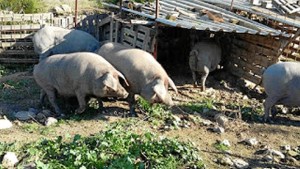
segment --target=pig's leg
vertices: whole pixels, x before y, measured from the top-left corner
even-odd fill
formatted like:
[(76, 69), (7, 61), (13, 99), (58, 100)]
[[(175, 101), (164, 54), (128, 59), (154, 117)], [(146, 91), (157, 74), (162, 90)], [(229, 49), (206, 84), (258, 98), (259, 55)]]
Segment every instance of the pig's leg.
[(129, 116), (134, 117), (138, 117), (137, 113), (135, 111), (136, 102), (135, 101), (134, 94), (130, 93), (129, 94), (127, 98), (127, 100), (129, 104), (130, 109), (130, 113)]
[(206, 87), (205, 89), (205, 83), (209, 73), (209, 70), (205, 65), (204, 70), (201, 75), (201, 79), (202, 91), (205, 91)]
[(45, 91), (42, 89), (40, 91), (40, 104), (41, 106), (44, 105), (46, 95), (47, 95)]
[(264, 106), (264, 121), (266, 122), (270, 120), (269, 117), (269, 116), (271, 109), (276, 103), (279, 99), (276, 97), (268, 97), (265, 99)]
[(54, 109), (56, 113), (56, 114), (60, 115), (62, 114), (61, 111), (56, 102), (55, 90), (53, 89), (49, 89), (44, 91), (46, 92), (46, 93), (48, 97), (48, 99), (50, 103)]
[(197, 76), (196, 71), (192, 71), (192, 76), (194, 84), (195, 89), (197, 86)]
[(86, 105), (85, 95), (80, 92), (76, 92), (76, 96), (79, 104), (79, 109), (78, 107), (75, 111), (75, 114), (80, 114), (84, 112), (85, 111)]
[(103, 102), (101, 98), (97, 98), (98, 104), (99, 104), (99, 108), (103, 111), (105, 112), (103, 113), (108, 113), (106, 109), (103, 104)]

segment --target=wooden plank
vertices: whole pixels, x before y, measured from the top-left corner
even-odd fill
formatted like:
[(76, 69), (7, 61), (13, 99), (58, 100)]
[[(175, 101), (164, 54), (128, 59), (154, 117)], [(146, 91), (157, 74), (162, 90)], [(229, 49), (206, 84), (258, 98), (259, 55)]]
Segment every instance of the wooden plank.
[(32, 47), (33, 46), (33, 42), (0, 42), (0, 47), (5, 48), (11, 47), (15, 47), (28, 46), (26, 47), (31, 46)]
[(33, 59), (25, 58), (27, 59), (12, 58), (0, 58), (0, 63), (38, 63), (38, 60), (40, 59)]
[(38, 24), (33, 24), (31, 25), (0, 25), (0, 31), (14, 31), (29, 30), (38, 30), (43, 26)]
[(133, 45), (134, 39), (133, 37), (125, 36), (123, 36), (123, 43), (125, 41), (131, 44), (132, 45)]
[(268, 56), (277, 56), (278, 52), (277, 50), (274, 50), (262, 47), (262, 46), (255, 45), (250, 43), (248, 43), (244, 41), (236, 39), (234, 39), (233, 42), (235, 45), (241, 48), (245, 49), (250, 53), (255, 53), (259, 52), (264, 54)]
[(235, 65), (231, 63), (227, 65), (229, 66), (228, 67), (232, 74), (245, 79), (250, 81), (256, 84), (260, 83), (261, 79), (261, 77), (257, 76), (245, 71), (239, 67), (233, 66)]
[(250, 43), (259, 45), (264, 46), (271, 49), (278, 50), (281, 46), (281, 41), (278, 40), (272, 37), (268, 38), (264, 36), (264, 37), (252, 35), (244, 34), (239, 34), (238, 37), (245, 41), (250, 42)]
[(13, 34), (0, 34), (0, 38), (1, 40), (8, 39), (6, 40), (11, 39), (31, 39), (34, 33), (29, 33), (31, 34), (26, 33), (22, 34), (23, 33), (17, 34), (15, 34), (11, 33)]
[(33, 51), (35, 50), (13, 50), (9, 49), (8, 51), (8, 49), (6, 50), (0, 49), (0, 55), (24, 55), (39, 56)]
[(12, 22), (10, 21), (17, 22), (22, 22), (27, 21), (36, 22), (40, 22), (40, 20), (49, 20), (53, 18), (54, 17), (52, 13), (42, 13), (40, 14), (0, 14), (0, 22)]

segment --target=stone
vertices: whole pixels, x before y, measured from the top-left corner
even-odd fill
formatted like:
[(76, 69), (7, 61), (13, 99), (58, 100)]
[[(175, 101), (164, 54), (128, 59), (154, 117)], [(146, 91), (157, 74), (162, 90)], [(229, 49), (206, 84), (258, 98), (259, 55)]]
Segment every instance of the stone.
[(17, 164), (19, 161), (15, 153), (13, 152), (7, 152), (4, 156), (2, 162), (2, 166), (5, 168), (13, 168), (15, 164)]
[(29, 108), (28, 111), (30, 111), (36, 114), (38, 113), (38, 110), (34, 108)]
[(228, 119), (224, 114), (220, 113), (218, 114), (216, 114), (214, 118), (216, 121), (221, 127), (225, 128), (226, 124), (228, 123)]
[(180, 122), (181, 120), (178, 116), (174, 115), (172, 115), (172, 117), (176, 122)]
[(46, 127), (47, 126), (50, 126), (58, 122), (58, 120), (52, 117), (48, 117), (45, 122)]
[(228, 157), (224, 157), (222, 158), (217, 160), (218, 162), (219, 163), (226, 166), (233, 166), (234, 164), (230, 158)]
[(275, 156), (279, 157), (280, 159), (284, 159), (285, 157), (285, 155), (281, 152), (276, 150), (270, 149), (269, 150), (268, 148), (267, 153), (272, 155)]
[(231, 146), (229, 140), (225, 139), (224, 140), (220, 142), (222, 144), (228, 147), (230, 147)]
[(14, 114), (14, 116), (19, 120), (24, 121), (29, 120), (36, 117), (36, 113), (29, 111), (20, 111)]
[(290, 151), (291, 150), (291, 146), (289, 145), (283, 145), (285, 146), (281, 146), (281, 149), (284, 151)]
[(12, 127), (14, 125), (7, 119), (6, 118), (4, 115), (4, 119), (0, 119), (0, 129), (7, 129)]
[(262, 158), (262, 159), (267, 162), (272, 162), (273, 161), (273, 157), (269, 155), (267, 155)]
[(249, 139), (245, 139), (242, 141), (251, 146), (254, 146), (258, 144), (258, 140), (257, 142), (256, 138), (247, 138)]
[(213, 122), (209, 120), (203, 119), (203, 121), (202, 119), (200, 123), (204, 125), (205, 126), (209, 126), (213, 124)]
[(213, 132), (220, 133), (224, 133), (225, 131), (226, 130), (222, 127), (216, 127), (212, 128)]
[(232, 161), (237, 169), (245, 169), (249, 167), (249, 163), (248, 163), (245, 161), (241, 159), (233, 159)]
[(51, 111), (46, 109), (47, 110), (42, 110), (42, 113), (47, 117), (51, 116), (52, 115)]
[(300, 155), (298, 152), (291, 150), (290, 150), (286, 153), (290, 156), (295, 157), (299, 155)]

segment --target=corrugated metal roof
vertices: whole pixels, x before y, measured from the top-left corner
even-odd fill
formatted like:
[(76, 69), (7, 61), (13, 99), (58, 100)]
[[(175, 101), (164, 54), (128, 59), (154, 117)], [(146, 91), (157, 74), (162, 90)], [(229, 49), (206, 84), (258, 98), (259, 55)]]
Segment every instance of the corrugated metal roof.
[[(160, 0), (160, 6), (161, 6), (159, 18), (155, 19), (154, 12), (148, 8), (143, 8), (141, 12), (129, 9), (123, 7), (122, 10), (142, 16), (150, 19), (154, 19), (158, 22), (166, 25), (190, 29), (203, 30), (207, 30), (215, 32), (227, 32), (242, 33), (263, 35), (282, 36), (289, 37), (290, 35), (284, 33), (244, 17), (238, 15), (215, 5), (201, 1), (197, 0)], [(200, 16), (198, 12), (193, 12), (189, 9), (193, 9), (191, 8), (203, 9), (219, 14), (221, 14), (225, 22), (222, 23), (211, 20), (205, 15)], [(167, 15), (174, 11), (175, 8), (188, 13), (192, 14), (196, 17), (192, 17), (181, 15), (174, 21), (165, 19)], [(119, 6), (108, 4), (103, 4), (111, 7), (119, 8)], [(232, 20), (239, 20), (238, 24), (234, 24), (229, 21)], [(241, 4), (240, 0), (238, 4)], [(245, 4), (241, 6), (247, 6)]]

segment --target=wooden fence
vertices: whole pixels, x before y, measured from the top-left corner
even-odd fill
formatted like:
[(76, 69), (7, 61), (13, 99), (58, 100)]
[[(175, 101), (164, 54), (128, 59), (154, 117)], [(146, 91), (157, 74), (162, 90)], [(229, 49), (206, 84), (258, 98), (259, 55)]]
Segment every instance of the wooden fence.
[(130, 22), (122, 21), (124, 20), (114, 18), (114, 16), (110, 16), (110, 17), (105, 18), (99, 23), (98, 28), (99, 31), (100, 41), (109, 41), (118, 42), (123, 44), (126, 46), (142, 49), (151, 53), (153, 52), (153, 41), (155, 36), (155, 31), (153, 28), (141, 25), (135, 24), (131, 24)]
[(261, 76), (265, 68), (272, 64), (276, 63), (279, 59), (279, 54), (282, 43), (278, 38), (271, 36), (250, 35), (246, 34), (237, 34), (232, 41), (232, 47), (230, 56), (228, 59), (228, 66), (230, 70), (233, 74), (248, 80), (256, 84), (260, 82)]
[[(1, 14), (0, 17), (0, 63), (36, 63), (38, 60), (38, 55), (34, 52), (33, 47), (32, 37), (36, 31), (37, 31), (44, 25), (56, 26), (66, 28), (74, 28), (75, 24), (74, 17), (72, 16), (56, 17), (51, 13), (41, 13), (37, 14)], [(76, 29), (80, 29), (89, 33), (96, 37), (98, 36), (98, 32), (95, 25), (103, 18), (106, 17), (103, 15), (94, 15), (90, 16), (82, 16), (78, 17), (77, 25)]]

